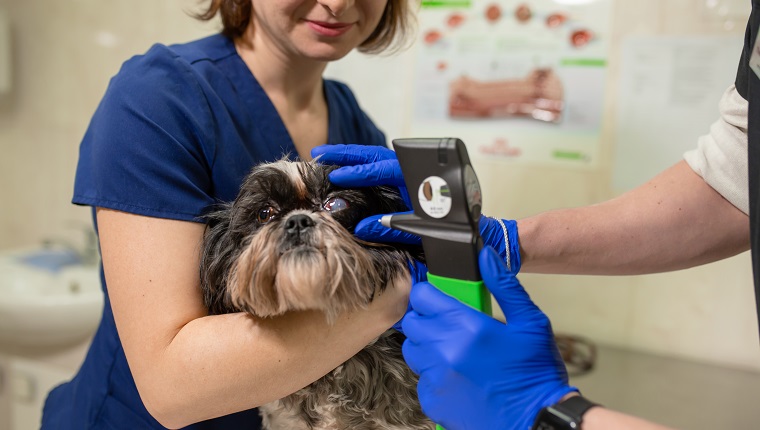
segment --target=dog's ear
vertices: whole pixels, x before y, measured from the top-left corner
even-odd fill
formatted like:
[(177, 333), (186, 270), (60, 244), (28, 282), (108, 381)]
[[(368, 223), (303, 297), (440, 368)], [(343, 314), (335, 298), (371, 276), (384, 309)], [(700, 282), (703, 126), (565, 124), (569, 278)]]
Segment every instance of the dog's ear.
[(200, 277), (204, 303), (212, 314), (228, 313), (231, 307), (226, 294), (228, 276), (240, 251), (241, 246), (239, 235), (230, 227), (232, 216), (232, 205), (225, 205), (205, 216), (207, 225), (201, 249), (200, 268)]

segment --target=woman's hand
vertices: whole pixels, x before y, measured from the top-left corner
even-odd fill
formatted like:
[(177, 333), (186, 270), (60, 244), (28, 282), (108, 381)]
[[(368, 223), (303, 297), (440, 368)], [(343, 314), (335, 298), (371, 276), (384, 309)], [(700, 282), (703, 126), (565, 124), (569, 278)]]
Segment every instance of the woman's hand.
[(321, 163), (338, 165), (342, 167), (330, 173), (329, 178), (334, 184), (345, 187), (393, 186), (397, 187), (408, 208), (413, 208), (395, 152), (388, 148), (379, 146), (359, 145), (324, 145), (312, 149), (311, 154), (314, 159), (318, 157)]

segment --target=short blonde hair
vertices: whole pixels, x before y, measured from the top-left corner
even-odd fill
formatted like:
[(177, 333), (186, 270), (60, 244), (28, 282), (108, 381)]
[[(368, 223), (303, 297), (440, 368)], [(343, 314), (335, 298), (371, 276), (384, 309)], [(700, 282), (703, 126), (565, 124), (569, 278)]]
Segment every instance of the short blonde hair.
[[(414, 17), (411, 3), (416, 0), (389, 0), (377, 27), (366, 40), (359, 45), (358, 50), (364, 53), (374, 54), (386, 51), (394, 51), (406, 45), (412, 32), (414, 21)], [(231, 38), (240, 37), (245, 31), (250, 22), (252, 14), (252, 0), (211, 0), (206, 10), (194, 16), (202, 20), (212, 20), (218, 13), (221, 17), (223, 26), (222, 33)]]

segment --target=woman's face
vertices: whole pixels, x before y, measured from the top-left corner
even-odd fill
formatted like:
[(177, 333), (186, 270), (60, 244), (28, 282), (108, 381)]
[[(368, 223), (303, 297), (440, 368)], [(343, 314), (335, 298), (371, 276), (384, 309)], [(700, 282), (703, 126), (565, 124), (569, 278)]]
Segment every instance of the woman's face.
[(286, 56), (299, 56), (321, 61), (336, 60), (343, 57), (369, 37), (379, 23), (388, 0), (252, 0), (254, 31), (270, 46)]

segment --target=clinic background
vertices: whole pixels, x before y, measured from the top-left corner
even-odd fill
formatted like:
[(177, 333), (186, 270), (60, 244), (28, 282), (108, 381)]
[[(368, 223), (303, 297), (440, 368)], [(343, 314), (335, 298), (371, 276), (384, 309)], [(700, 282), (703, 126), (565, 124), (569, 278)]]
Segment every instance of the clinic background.
[[(0, 0), (0, 14), (10, 27), (10, 56), (0, 59), (0, 68), (10, 69), (10, 85), (0, 93), (0, 252), (38, 245), (53, 239), (86, 247), (85, 230), (90, 226), (90, 210), (70, 204), (79, 142), (108, 83), (124, 61), (158, 42), (167, 44), (195, 39), (216, 31), (218, 23), (200, 23), (183, 12), (198, 5), (194, 0)], [(578, 334), (604, 345), (760, 373), (760, 353), (749, 253), (720, 262), (669, 274), (623, 277), (519, 275), (521, 280), (539, 306), (550, 316), (556, 332)], [(486, 215), (515, 219), (548, 210), (597, 203), (623, 192), (614, 182), (620, 128), (625, 126), (625, 118), (620, 118), (621, 47), (627, 38), (639, 36), (735, 36), (730, 70), (735, 70), (750, 6), (749, 0), (639, 0), (613, 2), (612, 30), (605, 89), (599, 160), (593, 168), (582, 169), (540, 164), (509, 163), (484, 157), (472, 157), (482, 188)], [(356, 53), (329, 67), (326, 75), (346, 82), (354, 90), (361, 105), (390, 139), (410, 136), (415, 56), (415, 46), (395, 56), (369, 57)], [(86, 342), (73, 348), (27, 354), (28, 359), (45, 363), (55, 375), (75, 371), (86, 350)], [(717, 105), (721, 92), (734, 81), (731, 73), (722, 87), (715, 89), (713, 120), (717, 118)], [(710, 122), (694, 122), (695, 135), (708, 133)], [(685, 148), (696, 147), (696, 139), (679, 144)], [(5, 359), (0, 344), (0, 370)], [(680, 153), (669, 164), (680, 161)]]

